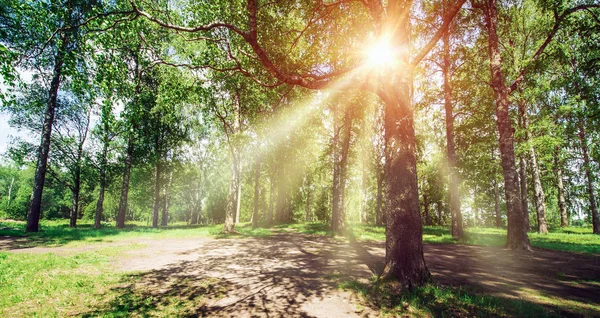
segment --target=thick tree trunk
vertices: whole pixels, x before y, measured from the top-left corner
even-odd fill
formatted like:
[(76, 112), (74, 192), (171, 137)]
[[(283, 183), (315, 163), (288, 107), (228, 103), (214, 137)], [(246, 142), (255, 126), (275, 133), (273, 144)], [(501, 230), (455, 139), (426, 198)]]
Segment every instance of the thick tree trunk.
[(253, 208), (252, 223), (252, 227), (257, 229), (259, 222), (258, 223), (259, 218), (259, 207), (260, 185), (260, 167), (261, 165), (260, 158), (257, 158), (255, 163), (254, 188)]
[(61, 81), (64, 60), (69, 44), (69, 36), (62, 32), (61, 39), (61, 44), (55, 57), (54, 66), (48, 97), (41, 136), (41, 140), (39, 148), (33, 190), (27, 218), (26, 232), (38, 232), (39, 228), (39, 221), (41, 214), (41, 208), (42, 198), (46, 175), (48, 157), (49, 157), (52, 128), (54, 121), (55, 112), (57, 105), (58, 92)]
[(128, 144), (125, 161), (125, 165), (123, 173), (123, 184), (122, 182), (120, 201), (118, 214), (116, 220), (116, 228), (124, 228), (125, 224), (125, 220), (126, 214), (128, 207), (128, 196), (130, 177), (131, 168), (133, 159), (134, 143), (132, 136), (129, 136)]
[(450, 83), (450, 77), (451, 67), (450, 63), (449, 38), (450, 36), (447, 30), (443, 37), (444, 61), (443, 65), (444, 85), (444, 97), (446, 130), (447, 148), (447, 153), (449, 188), (449, 199), (452, 221), (452, 225), (451, 229), (452, 235), (455, 239), (462, 239), (464, 235), (462, 220), (462, 215), (460, 205), (459, 183), (457, 174), (454, 138), (454, 120), (452, 98), (452, 89)]
[[(412, 86), (413, 79), (412, 70), (403, 67), (410, 64), (409, 54), (398, 54), (397, 64), (403, 66), (402, 70), (396, 69), (382, 81), (383, 91), (380, 95), (385, 102), (384, 115), (385, 168), (384, 173), (385, 179), (386, 255), (387, 271), (383, 274), (384, 278), (396, 279), (402, 286), (410, 288), (425, 284), (431, 276), (424, 260), (422, 240), (422, 222), (419, 203), (416, 154), (416, 140), (414, 126), (414, 111), (412, 103)], [(390, 2), (388, 6), (388, 15), (391, 19), (383, 26), (395, 31), (392, 38), (392, 45), (406, 48), (410, 47), (410, 20), (404, 3), (398, 2)]]
[(562, 168), (561, 164), (559, 160), (558, 150), (554, 160), (554, 168), (557, 185), (557, 189), (558, 193), (557, 196), (558, 201), (559, 211), (561, 222), (561, 227), (565, 227), (569, 225), (568, 213), (567, 212), (565, 196), (564, 185), (562, 177)]
[(159, 211), (161, 207), (161, 203), (162, 175), (162, 163), (160, 159), (155, 163), (155, 172), (154, 195), (153, 211), (152, 228), (158, 228), (159, 216)]
[(530, 244), (524, 225), (524, 218), (519, 191), (519, 182), (515, 165), (514, 142), (514, 132), (509, 115), (509, 101), (508, 97), (509, 91), (501, 68), (502, 64), (499, 47), (497, 32), (497, 24), (498, 20), (496, 0), (488, 0), (484, 6), (484, 14), (485, 24), (488, 35), (488, 51), (490, 60), (491, 83), (494, 93), (496, 111), (497, 123), (499, 134), (499, 142), (505, 187), (505, 193), (507, 209), (508, 228), (506, 246), (512, 249), (532, 250)]
[(584, 170), (585, 170), (587, 190), (590, 204), (591, 217), (593, 226), (593, 234), (600, 234), (600, 221), (598, 213), (598, 208), (594, 189), (594, 185), (595, 179), (591, 168), (591, 164), (588, 152), (587, 137), (584, 125), (583, 123), (580, 123), (579, 132), (579, 136), (580, 140), (584, 163)]

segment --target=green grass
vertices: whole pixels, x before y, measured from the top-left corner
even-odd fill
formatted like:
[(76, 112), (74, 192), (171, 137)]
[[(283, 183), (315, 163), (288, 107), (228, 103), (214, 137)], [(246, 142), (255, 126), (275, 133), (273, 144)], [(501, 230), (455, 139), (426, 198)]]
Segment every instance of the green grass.
[(0, 252), (0, 307), (0, 316), (9, 317), (28, 317), (32, 316), (59, 317), (66, 316), (83, 309), (95, 306), (100, 300), (99, 294), (107, 291), (110, 287), (118, 282), (119, 275), (115, 274), (108, 268), (111, 257), (121, 252), (123, 247), (117, 249), (113, 248), (101, 249), (94, 252), (79, 253), (71, 256), (60, 256), (48, 253), (43, 254), (11, 253)]
[[(0, 221), (0, 236), (7, 236), (27, 239), (17, 244), (22, 247), (39, 246), (62, 246), (67, 244), (71, 246), (85, 244), (93, 242), (112, 242), (136, 238), (175, 238), (198, 237), (212, 237), (221, 238), (230, 237), (236, 235), (225, 235), (221, 233), (223, 225), (201, 225), (171, 224), (167, 227), (153, 228), (139, 222), (131, 222), (123, 229), (118, 229), (112, 224), (103, 224), (102, 229), (94, 229), (91, 221), (80, 221), (77, 228), (70, 228), (67, 220), (55, 221), (40, 221), (40, 231), (36, 233), (25, 233), (25, 222), (7, 221)], [(252, 229), (250, 223), (238, 224), (236, 229), (240, 235), (245, 236), (262, 237), (270, 235), (270, 230), (263, 228)]]
[[(532, 232), (528, 234), (533, 247), (553, 250), (593, 254), (600, 254), (600, 235), (592, 234), (591, 228), (583, 227), (567, 227), (554, 230), (545, 235)], [(425, 226), (423, 229), (423, 239), (425, 244), (454, 244), (459, 243), (472, 245), (495, 246), (503, 246), (506, 241), (506, 229), (497, 228), (475, 227), (466, 229), (466, 238), (462, 241), (458, 242), (452, 238), (449, 228), (440, 226)], [(353, 236), (358, 240), (367, 241), (385, 241), (385, 228), (370, 225), (352, 224), (349, 227)], [(307, 223), (303, 224), (295, 224), (278, 226), (281, 228), (293, 229), (301, 233), (320, 235), (329, 235), (332, 233), (328, 230), (328, 226), (322, 223)]]
[[(12, 221), (0, 221), (0, 236), (22, 237), (26, 239), (18, 243), (22, 246), (53, 246), (85, 244), (92, 242), (112, 242), (120, 240), (143, 237), (162, 238), (210, 237), (218, 238), (243, 237), (269, 237), (272, 233), (272, 229), (280, 231), (294, 231), (306, 234), (326, 236), (331, 236), (331, 231), (325, 223), (304, 223), (277, 225), (271, 229), (265, 228), (252, 229), (250, 222), (236, 225), (237, 234), (221, 234), (222, 225), (194, 226), (183, 224), (174, 224), (164, 228), (153, 228), (139, 222), (134, 222), (127, 225), (125, 229), (117, 229), (111, 224), (106, 224), (99, 230), (94, 229), (91, 223), (81, 221), (77, 228), (69, 228), (67, 220), (55, 221), (44, 221), (40, 222), (41, 231), (37, 233), (24, 233), (25, 223)], [(530, 232), (529, 237), (533, 247), (570, 252), (594, 254), (600, 254), (600, 235), (591, 234), (591, 228), (583, 227), (567, 227), (553, 230), (546, 235)], [(426, 244), (451, 244), (460, 243), (473, 245), (496, 246), (504, 246), (506, 237), (506, 229), (475, 227), (466, 229), (466, 238), (460, 242), (455, 241), (451, 236), (448, 228), (440, 226), (424, 226), (423, 231), (423, 239)], [(385, 228), (370, 225), (352, 224), (350, 228), (353, 236), (360, 241), (385, 241)]]
[(442, 287), (431, 284), (409, 290), (400, 291), (395, 285), (387, 282), (375, 282), (371, 284), (367, 284), (354, 281), (345, 281), (338, 284), (339, 288), (359, 294), (361, 299), (370, 306), (380, 309), (384, 316), (439, 317), (556, 317), (561, 316), (556, 311), (535, 303), (519, 299), (513, 299), (477, 294), (460, 288)]
[[(142, 316), (178, 316), (193, 315), (206, 294), (218, 292), (219, 284), (195, 277), (193, 287), (196, 292), (191, 299), (186, 290), (173, 289), (170, 294), (155, 294), (161, 287), (139, 285), (139, 281), (147, 280), (146, 273), (123, 274), (115, 271), (112, 264), (124, 255), (123, 251), (140, 248), (140, 243), (97, 248), (83, 253), (79, 248), (60, 255), (0, 252), (0, 316), (28, 317), (32, 316), (59, 317), (71, 315), (114, 317), (126, 317), (133, 313)], [(361, 294), (364, 301), (392, 316), (531, 316), (542, 317), (560, 314), (557, 307), (572, 308), (576, 313), (592, 310), (577, 302), (566, 302), (558, 304), (554, 298), (535, 294), (535, 299), (520, 300), (476, 294), (467, 290), (429, 285), (408, 292), (398, 293), (388, 284), (379, 283), (365, 284), (354, 281), (340, 282), (340, 287)], [(133, 223), (121, 231), (108, 224), (96, 231), (90, 223), (83, 222), (75, 229), (68, 228), (68, 221), (42, 221), (40, 233), (24, 233), (24, 222), (0, 221), (0, 236), (10, 236), (22, 238), (21, 244), (28, 246), (48, 246), (79, 245), (83, 247), (99, 242), (111, 242), (136, 238), (171, 238), (204, 237), (224, 238), (267, 237), (275, 231), (293, 231), (307, 234), (327, 236), (332, 234), (327, 225), (321, 223), (287, 224), (268, 229), (264, 228), (253, 229), (249, 223), (238, 224), (236, 234), (222, 235), (222, 225), (196, 226), (177, 224), (164, 228), (154, 229), (140, 223)], [(533, 246), (551, 249), (594, 254), (600, 253), (600, 236), (591, 234), (591, 229), (573, 227), (558, 229), (547, 235), (529, 234)], [(499, 246), (504, 244), (506, 230), (494, 228), (468, 228), (466, 241), (460, 243)], [(350, 227), (357, 240), (385, 240), (385, 229), (380, 227), (355, 224)], [(423, 229), (425, 243), (446, 243), (455, 244), (447, 228), (431, 226)], [(344, 277), (334, 275), (324, 278), (339, 282)], [(184, 286), (191, 286), (190, 282), (175, 282)]]

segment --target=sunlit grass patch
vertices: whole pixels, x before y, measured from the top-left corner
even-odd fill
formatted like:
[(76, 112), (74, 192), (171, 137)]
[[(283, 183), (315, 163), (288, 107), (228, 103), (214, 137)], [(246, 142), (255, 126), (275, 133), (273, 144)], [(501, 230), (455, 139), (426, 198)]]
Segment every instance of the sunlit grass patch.
[(54, 316), (66, 316), (80, 309), (95, 305), (99, 301), (94, 295), (104, 292), (107, 288), (118, 280), (118, 275), (107, 269), (109, 257), (112, 251), (101, 251), (92, 253), (82, 253), (71, 256), (59, 256), (52, 254), (0, 253), (0, 316), (9, 317)]
[(559, 316), (557, 313), (539, 304), (522, 300), (497, 297), (473, 293), (460, 288), (443, 287), (430, 284), (410, 290), (400, 291), (394, 283), (384, 282), (377, 282), (369, 284), (353, 281), (346, 281), (339, 284), (339, 288), (352, 291), (358, 294), (367, 306), (380, 310), (384, 316), (439, 317), (550, 317)]
[(125, 228), (121, 229), (116, 228), (113, 224), (105, 224), (101, 229), (94, 229), (92, 221), (80, 221), (76, 228), (69, 228), (68, 220), (52, 221), (44, 220), (40, 222), (40, 231), (36, 233), (25, 233), (25, 224), (22, 222), (6, 221), (0, 221), (0, 236), (19, 237), (25, 237), (28, 241), (21, 243), (22, 247), (39, 246), (60, 246), (67, 245), (71, 246), (82, 245), (90, 243), (107, 242), (112, 242), (136, 238), (177, 238), (200, 237), (209, 237), (222, 229), (222, 225), (198, 225), (176, 224), (165, 227), (154, 228), (144, 225), (144, 222), (132, 222), (127, 224)]

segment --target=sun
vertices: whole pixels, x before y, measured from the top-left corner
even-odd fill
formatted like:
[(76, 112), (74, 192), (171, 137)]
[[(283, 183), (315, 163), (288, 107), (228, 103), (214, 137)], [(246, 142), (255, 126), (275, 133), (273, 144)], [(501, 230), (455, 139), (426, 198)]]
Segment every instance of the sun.
[(391, 66), (395, 61), (395, 51), (388, 41), (379, 41), (373, 45), (367, 50), (366, 55), (368, 64), (374, 67), (380, 67)]

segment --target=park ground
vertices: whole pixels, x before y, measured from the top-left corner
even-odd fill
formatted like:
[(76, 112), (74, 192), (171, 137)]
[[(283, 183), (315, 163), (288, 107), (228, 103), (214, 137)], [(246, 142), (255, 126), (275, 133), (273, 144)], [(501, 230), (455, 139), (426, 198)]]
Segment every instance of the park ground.
[(239, 225), (237, 235), (220, 235), (220, 226), (171, 226), (160, 230), (138, 224), (119, 231), (110, 225), (95, 231), (89, 223), (72, 230), (63, 222), (44, 222), (40, 233), (26, 235), (20, 222), (0, 221), (0, 317), (57, 317), (72, 316), (95, 317), (192, 317), (196, 316), (225, 317), (377, 317), (381, 316), (448, 317), (565, 317), (600, 317), (600, 236), (594, 235), (586, 228), (563, 228), (544, 236), (530, 232), (534, 253), (507, 250), (502, 247), (505, 231), (501, 229), (471, 228), (465, 241), (455, 242), (444, 227), (424, 227), (425, 257), (433, 278), (427, 286), (401, 292), (391, 283), (376, 280), (383, 267), (385, 234), (383, 228), (355, 225), (349, 238), (331, 238), (322, 224), (294, 224), (253, 230), (249, 225)]

